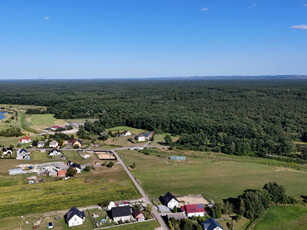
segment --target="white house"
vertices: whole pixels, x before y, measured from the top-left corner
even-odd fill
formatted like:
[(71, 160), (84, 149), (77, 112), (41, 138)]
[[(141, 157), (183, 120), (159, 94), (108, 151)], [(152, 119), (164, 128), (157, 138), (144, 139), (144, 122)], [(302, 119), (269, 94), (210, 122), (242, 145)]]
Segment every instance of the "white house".
[(30, 153), (28, 153), (26, 149), (20, 149), (17, 151), (16, 158), (18, 160), (30, 160)]
[(131, 136), (132, 135), (130, 131), (125, 130), (124, 132), (123, 130), (122, 136)]
[(223, 229), (219, 223), (214, 219), (212, 218), (210, 218), (205, 221), (201, 223), (201, 224), (203, 228), (203, 230), (223, 230)]
[(74, 207), (72, 207), (65, 215), (64, 217), (66, 222), (69, 228), (70, 227), (82, 225), (85, 220), (85, 213), (82, 211), (81, 211)]
[(205, 211), (204, 205), (202, 204), (189, 204), (187, 205), (183, 205), (181, 208), (181, 209), (185, 214), (186, 216), (190, 218), (191, 217), (201, 217), (205, 216), (206, 212)]
[(19, 143), (24, 143), (22, 144), (26, 143), (30, 143), (31, 141), (30, 137), (26, 136), (27, 137), (23, 137), (19, 139)]
[(39, 141), (37, 145), (38, 148), (43, 148), (45, 146), (45, 142), (43, 141)]
[(59, 156), (63, 153), (59, 150), (57, 149), (53, 149), (49, 151), (48, 155), (51, 156)]
[(115, 207), (111, 209), (111, 214), (114, 222), (118, 223), (120, 221), (124, 222), (127, 221), (131, 221), (132, 219), (131, 207), (129, 206), (123, 206), (121, 207)]
[(111, 201), (108, 206), (107, 209), (108, 210), (110, 211), (112, 208), (116, 207), (115, 203), (112, 201)]
[(3, 151), (2, 156), (6, 156), (14, 154), (13, 153), (13, 149), (11, 148), (3, 148), (2, 151), (2, 153)]
[(134, 138), (138, 141), (141, 142), (146, 141), (146, 138), (144, 134), (139, 134), (141, 135), (138, 135)]
[(55, 140), (54, 140), (50, 142), (49, 145), (50, 148), (54, 148), (58, 147), (58, 142)]
[(168, 208), (172, 210), (176, 207), (179, 208), (179, 203), (175, 196), (169, 192), (167, 192), (161, 199), (163, 205), (167, 206)]

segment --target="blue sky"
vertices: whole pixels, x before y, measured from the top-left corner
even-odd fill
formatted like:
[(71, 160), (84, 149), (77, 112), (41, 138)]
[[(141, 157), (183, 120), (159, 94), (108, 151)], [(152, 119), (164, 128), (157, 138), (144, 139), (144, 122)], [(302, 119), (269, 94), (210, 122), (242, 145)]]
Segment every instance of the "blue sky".
[(141, 77), (204, 76), (227, 75), (246, 75), (307, 74), (307, 0), (164, 0), (0, 0), (0, 79), (25, 78), (96, 78)]

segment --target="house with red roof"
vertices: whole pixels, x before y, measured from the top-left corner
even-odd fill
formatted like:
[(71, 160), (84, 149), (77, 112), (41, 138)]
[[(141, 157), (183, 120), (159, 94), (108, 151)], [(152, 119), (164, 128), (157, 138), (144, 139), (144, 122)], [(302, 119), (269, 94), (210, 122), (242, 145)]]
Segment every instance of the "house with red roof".
[(205, 208), (203, 204), (189, 204), (187, 205), (183, 205), (181, 208), (182, 212), (184, 212), (185, 213), (187, 217), (201, 217), (206, 215), (206, 213)]
[(31, 142), (31, 138), (27, 136), (20, 138), (18, 142), (21, 143), (30, 143)]
[(65, 177), (66, 175), (66, 170), (58, 170), (57, 172), (57, 176), (60, 177)]

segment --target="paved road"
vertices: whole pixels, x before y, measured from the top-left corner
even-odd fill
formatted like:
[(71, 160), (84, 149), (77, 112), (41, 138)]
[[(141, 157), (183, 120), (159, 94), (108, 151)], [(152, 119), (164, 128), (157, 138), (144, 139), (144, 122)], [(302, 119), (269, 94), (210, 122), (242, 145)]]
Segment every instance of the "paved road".
[[(128, 169), (122, 160), (116, 152), (117, 151), (111, 150), (115, 156), (116, 156), (118, 161), (122, 166), (134, 184), (139, 191), (142, 196), (145, 203), (149, 204), (153, 206), (150, 200), (142, 188), (137, 182), (134, 177)], [(159, 223), (163, 229), (167, 230), (168, 228), (160, 215), (153, 207), (152, 212), (153, 215)]]

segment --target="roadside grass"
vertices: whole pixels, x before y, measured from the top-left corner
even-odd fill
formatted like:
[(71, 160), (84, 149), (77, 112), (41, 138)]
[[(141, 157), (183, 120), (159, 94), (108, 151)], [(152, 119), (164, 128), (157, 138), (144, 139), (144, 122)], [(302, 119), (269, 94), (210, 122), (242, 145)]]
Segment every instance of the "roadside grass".
[(131, 172), (140, 182), (145, 191), (153, 198), (157, 198), (169, 191), (176, 195), (201, 194), (208, 199), (212, 199), (220, 203), (224, 198), (235, 197), (242, 193), (246, 189), (259, 189), (266, 183), (270, 181), (274, 181), (285, 186), (287, 190), (287, 194), (296, 198), (300, 198), (307, 189), (307, 176), (306, 172), (291, 169), (283, 167), (279, 167), (257, 163), (236, 161), (226, 157), (213, 159), (199, 158), (192, 158), (188, 157), (186, 161), (171, 161), (165, 156), (147, 156), (136, 151), (118, 151), (126, 165), (130, 165), (136, 161), (136, 169)]
[[(103, 201), (115, 201), (120, 200), (135, 199), (140, 197), (136, 189), (124, 171), (121, 166), (117, 165), (112, 168), (100, 167), (88, 173), (82, 173), (71, 179), (46, 182), (42, 182), (37, 184), (23, 184), (24, 177), (20, 176), (11, 176), (11, 180), (16, 182), (14, 183), (7, 182), (6, 186), (1, 186), (0, 193), (0, 219), (5, 217), (20, 216), (35, 213), (43, 213), (58, 210), (65, 210), (71, 208), (72, 206), (81, 207), (98, 204)], [(7, 174), (3, 177), (7, 178)]]
[(305, 206), (295, 206), (282, 205), (278, 206), (273, 206), (269, 208), (265, 214), (254, 227), (254, 230), (280, 230), (293, 229), (302, 230), (306, 229), (307, 223), (307, 207)]
[(38, 161), (46, 162), (47, 161), (52, 161), (52, 159), (48, 157), (48, 153), (47, 151), (43, 152), (37, 151), (32, 151), (30, 156), (31, 158), (31, 160)]
[(143, 222), (137, 223), (123, 226), (119, 226), (110, 228), (110, 230), (146, 230), (154, 230), (155, 228), (160, 226), (157, 222), (156, 220), (151, 220), (153, 221)]

